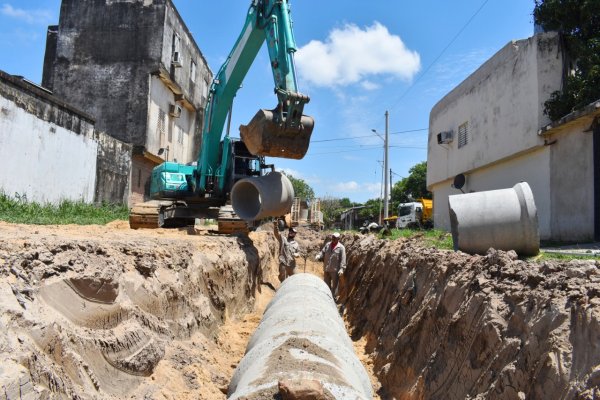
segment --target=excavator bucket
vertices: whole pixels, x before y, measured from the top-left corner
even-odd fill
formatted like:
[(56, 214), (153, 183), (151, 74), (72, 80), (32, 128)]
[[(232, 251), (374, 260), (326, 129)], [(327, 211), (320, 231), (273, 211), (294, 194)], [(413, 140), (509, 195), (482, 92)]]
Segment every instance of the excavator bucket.
[(310, 139), (314, 126), (314, 120), (311, 116), (302, 115), (299, 126), (297, 127), (287, 127), (285, 121), (277, 121), (276, 114), (271, 110), (261, 109), (253, 118), (248, 125), (240, 125), (240, 132), (241, 138), (250, 152), (255, 155), (295, 159), (302, 159), (308, 150)]

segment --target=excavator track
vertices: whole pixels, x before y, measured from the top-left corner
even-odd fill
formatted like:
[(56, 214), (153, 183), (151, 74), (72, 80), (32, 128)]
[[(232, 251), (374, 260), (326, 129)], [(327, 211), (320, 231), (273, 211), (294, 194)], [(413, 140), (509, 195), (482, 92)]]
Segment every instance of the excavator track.
[(159, 228), (159, 212), (161, 206), (170, 204), (170, 202), (166, 201), (151, 200), (146, 202), (134, 204), (129, 213), (129, 223), (131, 229), (137, 229), (142, 228), (151, 229), (155, 229)]
[(217, 222), (218, 224), (218, 233), (221, 234), (248, 233), (250, 229), (248, 223), (237, 216), (233, 210), (233, 208), (231, 205), (227, 205), (220, 208)]
[[(131, 229), (155, 229), (160, 228), (160, 211), (161, 207), (169, 207), (173, 202), (152, 200), (147, 202), (135, 204), (130, 210), (129, 223)], [(215, 233), (223, 234), (248, 233), (250, 229), (248, 223), (238, 217), (233, 210), (232, 205), (227, 205), (219, 208), (217, 221), (218, 229)], [(168, 224), (163, 227), (177, 227), (177, 224), (172, 225)]]

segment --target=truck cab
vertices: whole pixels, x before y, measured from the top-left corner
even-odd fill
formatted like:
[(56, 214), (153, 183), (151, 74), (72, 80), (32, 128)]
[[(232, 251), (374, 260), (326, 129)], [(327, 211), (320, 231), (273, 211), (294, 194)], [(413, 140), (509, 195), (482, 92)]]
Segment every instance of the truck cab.
[(396, 226), (398, 229), (414, 227), (429, 228), (433, 226), (432, 224), (433, 208), (432, 210), (433, 203), (431, 199), (423, 198), (416, 202), (402, 203), (398, 206), (398, 217), (396, 221)]
[(399, 229), (406, 228), (409, 224), (414, 223), (421, 220), (423, 209), (422, 203), (418, 202), (412, 202), (408, 203), (401, 203), (398, 208), (398, 216), (396, 222), (396, 227)]

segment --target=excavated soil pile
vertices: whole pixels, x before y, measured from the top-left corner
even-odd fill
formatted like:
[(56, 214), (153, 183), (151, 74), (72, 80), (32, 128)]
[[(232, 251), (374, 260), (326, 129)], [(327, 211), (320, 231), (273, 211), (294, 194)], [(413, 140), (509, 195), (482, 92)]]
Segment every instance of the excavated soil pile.
[(594, 261), (546, 262), (534, 263), (518, 260), (515, 253), (490, 250), (486, 256), (475, 256), (423, 247), (418, 241), (402, 239), (392, 242), (378, 240), (373, 236), (345, 235), (342, 239), (348, 251), (349, 263), (340, 298), (353, 338), (366, 337), (366, 350), (374, 357), (374, 370), (381, 383), (380, 396), (385, 399), (592, 399), (600, 398), (600, 265)]
[(117, 227), (41, 227), (0, 224), (0, 376), (1, 398), (182, 398), (223, 399), (230, 376), (222, 371), (232, 371), (239, 359), (228, 360), (219, 356), (227, 347), (218, 331), (224, 322), (252, 311), (255, 297), (260, 290), (271, 290), (259, 284), (274, 277), (276, 246), (272, 233), (258, 232), (246, 237), (202, 235), (187, 235), (185, 231), (134, 231)]

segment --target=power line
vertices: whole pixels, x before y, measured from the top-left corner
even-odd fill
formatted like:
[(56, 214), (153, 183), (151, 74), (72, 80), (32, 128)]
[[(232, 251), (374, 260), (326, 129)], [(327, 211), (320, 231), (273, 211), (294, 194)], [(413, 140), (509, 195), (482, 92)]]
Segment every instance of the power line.
[(451, 40), (438, 55), (427, 67), (412, 83), (400, 96), (392, 105), (389, 109), (393, 109), (405, 96), (415, 85), (432, 67), (442, 56), (446, 51), (456, 40), (460, 35), (474, 19), (489, 1), (490, 0), (485, 0), (481, 5)]
[[(305, 156), (308, 156), (332, 154), (361, 151), (370, 150), (380, 150), (382, 146), (375, 146), (377, 147), (362, 148), (358, 149), (344, 150), (328, 152), (316, 153), (310, 153)], [(426, 147), (412, 146), (388, 146), (390, 147), (408, 149), (417, 149), (424, 150), (428, 148)]]
[[(336, 141), (352, 139), (365, 138), (367, 138), (376, 137), (371, 134), (371, 135), (358, 136), (354, 136), (342, 138), (325, 139), (321, 140), (311, 140), (311, 143), (316, 143), (325, 142)], [(399, 134), (410, 133), (429, 130), (427, 129), (429, 128), (421, 128), (419, 129), (405, 130), (403, 131), (391, 132), (388, 134)]]

